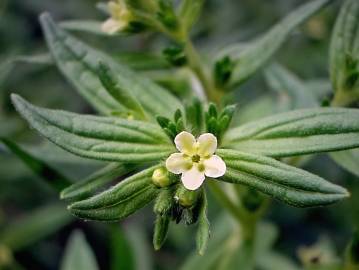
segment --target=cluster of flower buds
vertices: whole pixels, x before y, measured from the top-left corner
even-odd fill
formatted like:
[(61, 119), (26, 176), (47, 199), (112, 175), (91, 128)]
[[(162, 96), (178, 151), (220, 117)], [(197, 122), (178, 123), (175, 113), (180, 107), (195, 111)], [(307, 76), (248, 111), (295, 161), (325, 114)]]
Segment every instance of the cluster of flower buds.
[(157, 186), (161, 188), (160, 192), (156, 199), (154, 206), (154, 212), (156, 215), (156, 219), (153, 239), (153, 243), (156, 250), (160, 249), (164, 242), (165, 241), (169, 226), (171, 220), (177, 224), (182, 221), (188, 226), (197, 222), (201, 212), (201, 208), (204, 203), (204, 190), (200, 189), (192, 191), (185, 188), (178, 180), (178, 176), (168, 172), (166, 168), (162, 167), (154, 171), (152, 178), (153, 181)]
[(172, 1), (164, 0), (141, 0), (137, 1), (123, 0), (113, 0), (108, 3), (107, 8), (110, 18), (105, 21), (102, 26), (103, 31), (111, 35), (119, 33), (134, 33), (142, 31), (147, 28), (155, 29), (163, 32), (170, 31), (168, 32), (176, 31), (179, 25), (176, 13), (174, 9)]

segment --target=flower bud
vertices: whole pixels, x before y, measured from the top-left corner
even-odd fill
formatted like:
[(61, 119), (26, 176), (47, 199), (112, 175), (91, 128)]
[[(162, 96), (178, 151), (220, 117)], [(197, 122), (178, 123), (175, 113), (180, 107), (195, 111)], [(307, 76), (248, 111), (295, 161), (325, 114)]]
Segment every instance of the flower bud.
[(129, 26), (129, 25), (133, 20), (133, 16), (131, 12), (128, 8), (126, 4), (123, 0), (119, 0), (117, 1), (113, 1), (109, 2), (108, 7), (111, 17), (103, 23), (102, 28), (103, 31), (109, 34), (113, 34), (126, 30)]
[(182, 207), (188, 208), (194, 205), (195, 205), (196, 202), (198, 198), (198, 194), (199, 194), (198, 190), (190, 190), (186, 189), (183, 185), (180, 185), (176, 192), (175, 199)]
[(161, 188), (169, 186), (171, 183), (167, 169), (164, 167), (162, 167), (155, 170), (154, 171), (152, 176), (152, 180), (154, 184), (158, 187), (162, 187)]

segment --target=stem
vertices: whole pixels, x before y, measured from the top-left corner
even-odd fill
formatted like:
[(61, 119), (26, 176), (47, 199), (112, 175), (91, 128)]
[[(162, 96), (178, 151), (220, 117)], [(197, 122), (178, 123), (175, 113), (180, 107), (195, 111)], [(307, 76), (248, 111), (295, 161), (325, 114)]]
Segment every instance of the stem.
[(189, 66), (196, 75), (202, 84), (202, 85), (207, 96), (208, 100), (215, 102), (216, 104), (220, 104), (221, 99), (223, 95), (221, 91), (216, 88), (214, 84), (208, 71), (205, 70), (201, 62), (200, 56), (199, 55), (192, 42), (189, 38), (186, 38), (185, 45), (185, 53), (187, 57)]
[(242, 213), (238, 207), (219, 186), (216, 182), (210, 180), (208, 185), (210, 189), (210, 190), (220, 204), (227, 209), (230, 213), (238, 222), (238, 223), (242, 224), (242, 222), (245, 218), (244, 214)]

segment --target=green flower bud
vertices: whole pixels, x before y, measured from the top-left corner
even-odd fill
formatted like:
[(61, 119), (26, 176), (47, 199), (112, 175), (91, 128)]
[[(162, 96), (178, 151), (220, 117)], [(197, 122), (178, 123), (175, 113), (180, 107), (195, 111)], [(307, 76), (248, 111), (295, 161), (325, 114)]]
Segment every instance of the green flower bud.
[(176, 192), (175, 199), (182, 207), (188, 208), (192, 206), (194, 206), (197, 201), (199, 193), (198, 190), (193, 190), (195, 191), (188, 190), (182, 185), (180, 185)]
[(171, 183), (167, 169), (164, 167), (162, 167), (157, 169), (153, 172), (152, 179), (153, 183), (158, 187), (162, 187), (161, 188), (169, 186)]

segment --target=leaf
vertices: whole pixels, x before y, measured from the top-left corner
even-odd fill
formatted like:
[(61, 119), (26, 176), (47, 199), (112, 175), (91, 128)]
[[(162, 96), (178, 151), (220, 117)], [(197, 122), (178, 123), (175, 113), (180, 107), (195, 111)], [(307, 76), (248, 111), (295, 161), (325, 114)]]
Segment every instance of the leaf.
[(210, 235), (209, 222), (207, 216), (207, 204), (208, 204), (205, 192), (203, 192), (202, 195), (198, 221), (198, 227), (196, 236), (196, 240), (197, 250), (200, 255), (204, 255), (205, 252), (207, 247)]
[(270, 156), (275, 157), (283, 157), (308, 154), (313, 153), (335, 151), (355, 148), (359, 147), (359, 110), (355, 109), (323, 108), (318, 109), (309, 109), (297, 110), (266, 117), (260, 120), (251, 122), (230, 130), (224, 137), (222, 148), (234, 148), (241, 151)]
[(359, 149), (354, 149), (352, 150), (342, 151), (331, 153), (330, 152), (330, 156), (335, 162), (348, 171), (359, 177)]
[(64, 29), (68, 30), (73, 31), (85, 32), (98, 35), (107, 36), (108, 34), (103, 31), (101, 27), (103, 22), (99, 21), (91, 20), (70, 20), (66, 21), (59, 22), (59, 26)]
[(278, 64), (273, 64), (265, 70), (265, 74), (267, 82), (271, 88), (279, 93), (280, 95), (289, 96), (291, 105), (287, 110), (294, 109), (298, 109), (307, 108), (318, 107), (318, 103), (314, 94), (310, 92), (306, 88), (306, 86), (301, 80), (288, 70), (282, 66)]
[(114, 225), (110, 227), (110, 245), (111, 265), (110, 270), (118, 270), (122, 269), (131, 270), (135, 269), (135, 260), (134, 251), (130, 242), (129, 241), (128, 237), (122, 229), (118, 224), (114, 224)]
[(348, 197), (349, 193), (343, 188), (326, 181), (322, 178), (298, 168), (293, 167), (270, 158), (232, 150), (220, 149), (216, 153), (221, 156), (225, 162), (227, 166), (226, 174), (221, 179), (227, 182), (246, 185), (254, 188), (277, 199), (294, 206), (301, 207), (310, 207), (331, 204)]
[(57, 145), (74, 154), (85, 157), (101, 160), (124, 162), (128, 163), (135, 162), (152, 162), (168, 156), (174, 147), (170, 145), (167, 137), (158, 126), (149, 123), (131, 120), (131, 121), (118, 118), (86, 115), (81, 115), (62, 111), (46, 109), (32, 105), (17, 95), (12, 95), (12, 100), (17, 110), (29, 123), (34, 128), (45, 137)]
[(74, 203), (69, 206), (69, 210), (75, 215), (81, 218), (94, 220), (107, 221), (114, 221), (122, 219), (128, 216), (152, 201), (157, 195), (159, 191), (152, 183), (152, 172), (160, 166), (154, 166), (127, 178), (108, 190), (101, 193), (88, 199)]
[(126, 164), (116, 163), (112, 163), (108, 165), (95, 172), (88, 177), (70, 186), (63, 190), (60, 194), (60, 199), (71, 200), (79, 200), (88, 197), (100, 188), (109, 183), (113, 180), (133, 170), (134, 166)]
[(48, 53), (40, 53), (42, 54), (30, 55), (20, 55), (15, 57), (13, 61), (18, 64), (19, 63), (39, 64), (42, 65), (51, 65), (53, 64), (53, 60), (50, 54)]
[(5, 144), (8, 149), (21, 160), (37, 175), (42, 179), (50, 186), (55, 190), (59, 192), (66, 187), (72, 184), (72, 181), (71, 181), (61, 173), (55, 169), (45, 161), (39, 159), (34, 156), (29, 152), (22, 148), (11, 140), (4, 138), (0, 138), (0, 141)]
[(63, 205), (55, 204), (57, 205), (49, 205), (27, 213), (26, 215), (7, 224), (0, 232), (0, 243), (15, 251), (20, 250), (35, 243), (45, 237), (50, 235), (69, 223), (72, 219)]
[(146, 119), (146, 116), (141, 105), (132, 95), (132, 94), (127, 91), (127, 89), (121, 88), (114, 72), (104, 63), (100, 62), (99, 64), (98, 73), (100, 80), (102, 84), (108, 92), (116, 101), (135, 115), (137, 119)]
[(152, 115), (172, 116), (175, 110), (182, 107), (181, 103), (165, 89), (152, 82), (151, 80), (136, 73), (120, 63), (114, 61), (108, 56), (103, 53), (88, 46), (74, 37), (70, 35), (61, 29), (54, 23), (49, 14), (45, 13), (40, 16), (40, 21), (44, 31), (49, 48), (59, 68), (63, 74), (75, 87), (85, 99), (101, 112), (105, 114), (110, 114), (114, 111), (122, 111), (125, 109), (117, 103), (106, 91), (101, 84), (96, 73), (97, 71), (98, 62), (101, 61), (107, 65), (117, 73), (119, 86), (132, 93), (138, 100), (144, 109)]
[(133, 249), (134, 255), (135, 253), (135, 258), (141, 258), (140, 260), (138, 259), (135, 264), (136, 265), (135, 269), (140, 270), (150, 270), (154, 269), (154, 262), (153, 249), (148, 243), (147, 231), (145, 231), (144, 226), (139, 226), (138, 222), (134, 222), (125, 227), (125, 234), (130, 242)]
[(336, 21), (332, 35), (330, 46), (330, 75), (334, 91), (350, 90), (351, 86), (348, 84), (350, 76), (357, 73), (357, 89), (359, 89), (358, 79), (359, 81), (359, 36), (358, 32), (359, 24), (359, 2), (356, 0), (345, 0)]
[(83, 233), (80, 231), (74, 231), (71, 235), (66, 246), (65, 254), (62, 260), (60, 269), (63, 270), (98, 270), (99, 268), (97, 264), (95, 256), (91, 248), (88, 244)]
[(166, 239), (169, 227), (170, 219), (167, 215), (158, 215), (157, 214), (154, 228), (153, 241), (153, 245), (155, 250), (159, 250), (162, 246), (164, 243)]
[(179, 9), (179, 17), (181, 21), (182, 25), (186, 31), (189, 31), (194, 24), (195, 24), (199, 17), (201, 13), (205, 0), (182, 0)]
[(332, 0), (315, 0), (308, 3), (304, 4), (289, 14), (283, 19), (263, 35), (250, 43), (252, 44), (246, 45), (243, 49), (243, 44), (238, 44), (238, 52), (235, 56), (234, 54), (233, 44), (231, 47), (232, 60), (236, 62), (229, 84), (231, 86), (243, 83), (267, 62), (282, 45), (288, 37), (292, 30), (302, 23), (325, 5)]

